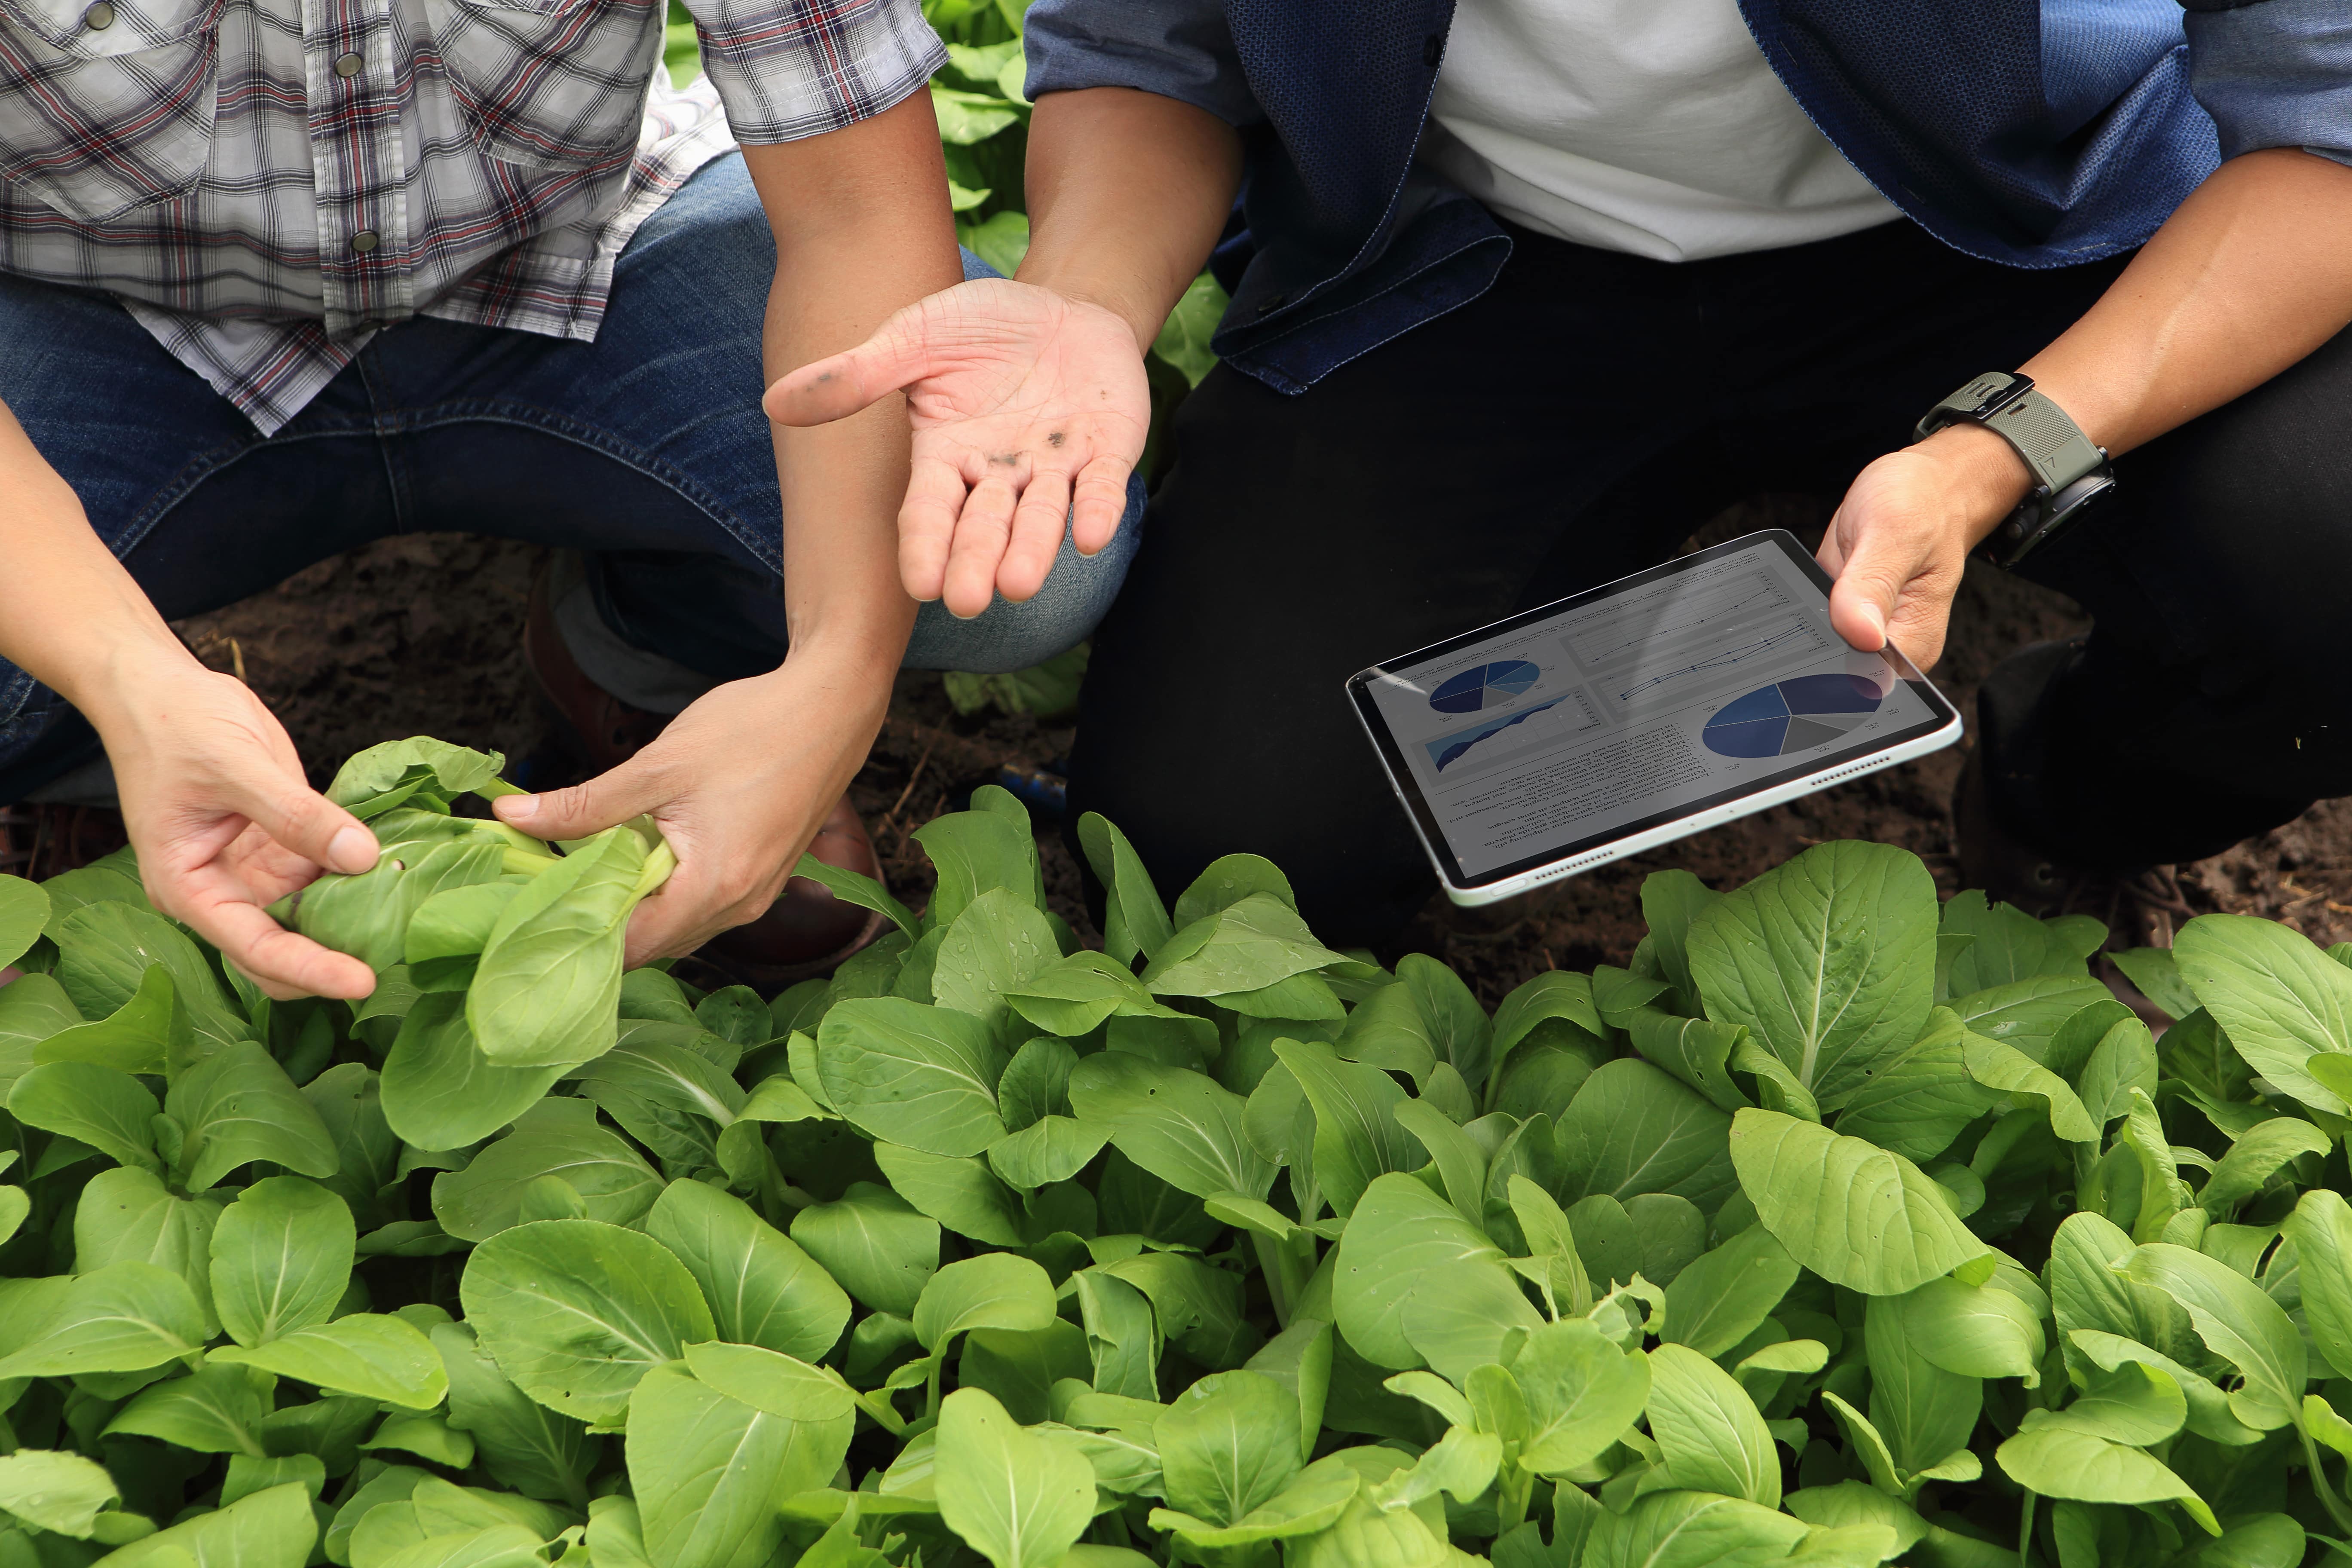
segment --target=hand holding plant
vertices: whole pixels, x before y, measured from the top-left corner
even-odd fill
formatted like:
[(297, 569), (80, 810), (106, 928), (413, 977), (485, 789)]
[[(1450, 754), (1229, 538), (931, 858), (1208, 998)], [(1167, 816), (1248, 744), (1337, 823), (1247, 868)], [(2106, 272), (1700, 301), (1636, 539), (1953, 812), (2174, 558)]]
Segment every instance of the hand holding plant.
[(99, 722), (113, 763), (126, 826), (156, 909), (193, 927), (272, 998), (306, 994), (354, 999), (368, 994), (374, 980), (366, 964), (280, 927), (263, 908), (308, 884), (323, 872), (365, 873), (378, 858), (375, 838), (351, 813), (310, 788), (294, 748), (279, 722), (240, 680), (205, 669), (185, 655), (142, 674), (130, 700), (102, 710)]
[(677, 854), (677, 868), (661, 890), (639, 905), (627, 928), (625, 964), (631, 967), (690, 952), (721, 931), (756, 919), (766, 910), (861, 763), (878, 726), (888, 688), (874, 693), (794, 659), (768, 676), (720, 685), (685, 710), (653, 743), (623, 765), (577, 786), (537, 795), (508, 795), (493, 805), (502, 820), (540, 838), (572, 841), (641, 817), (651, 822)]
[(984, 612), (995, 593), (1021, 602), (1038, 593), (1058, 551), (1067, 520), (1079, 552), (1091, 555), (1108, 545), (1126, 509), (1128, 478), (1141, 458), (1150, 426), (1150, 395), (1135, 328), (1109, 309), (1015, 280), (984, 279), (959, 284), (898, 312), (866, 344), (793, 371), (769, 390), (764, 405), (771, 418), (788, 426), (814, 426), (854, 415), (894, 389), (906, 391), (914, 434), (912, 476), (899, 520), (901, 571), (906, 588), (918, 600), (944, 599), (952, 612), (967, 617)]

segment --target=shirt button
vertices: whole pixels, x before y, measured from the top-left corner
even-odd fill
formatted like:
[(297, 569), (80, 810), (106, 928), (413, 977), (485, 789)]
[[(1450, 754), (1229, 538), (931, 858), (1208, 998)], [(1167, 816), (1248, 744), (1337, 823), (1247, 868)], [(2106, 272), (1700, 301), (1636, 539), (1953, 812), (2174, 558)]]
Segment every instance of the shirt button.
[(363, 255), (373, 251), (380, 244), (380, 237), (376, 231), (370, 229), (363, 229), (352, 236), (349, 247), (354, 252)]
[(339, 77), (348, 79), (354, 77), (362, 70), (364, 64), (362, 57), (355, 52), (347, 52), (334, 60), (332, 68)]
[(92, 31), (101, 31), (110, 26), (116, 16), (115, 8), (110, 0), (97, 0), (83, 13), (83, 21), (86, 27)]

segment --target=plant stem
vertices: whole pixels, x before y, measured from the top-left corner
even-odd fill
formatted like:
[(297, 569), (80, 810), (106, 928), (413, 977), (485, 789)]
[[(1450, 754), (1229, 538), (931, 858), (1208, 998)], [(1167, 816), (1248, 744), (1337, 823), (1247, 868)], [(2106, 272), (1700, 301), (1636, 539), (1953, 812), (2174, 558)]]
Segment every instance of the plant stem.
[(2314, 1489), (2340, 1531), (2352, 1533), (2352, 1512), (2336, 1494), (2324, 1469), (2322, 1458), (2303, 1419), (2298, 1415), (2294, 1425), (2303, 1444), (2313, 1479)]
[(2037, 1495), (2028, 1489), (2023, 1494), (2018, 1547), (2018, 1553), (2022, 1568), (2032, 1568), (2032, 1547)]

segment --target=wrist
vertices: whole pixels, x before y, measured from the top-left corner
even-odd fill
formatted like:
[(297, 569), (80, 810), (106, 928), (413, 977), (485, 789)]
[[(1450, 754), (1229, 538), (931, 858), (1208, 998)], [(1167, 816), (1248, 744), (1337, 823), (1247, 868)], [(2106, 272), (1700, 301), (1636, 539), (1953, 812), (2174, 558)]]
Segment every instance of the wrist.
[(1149, 297), (1150, 290), (1134, 286), (1131, 281), (1093, 275), (1079, 268), (1058, 264), (1055, 257), (1033, 247), (1014, 274), (1015, 280), (1045, 289), (1071, 303), (1109, 311), (1125, 324), (1137, 343), (1139, 354), (1149, 353), (1174, 301), (1156, 301)]
[(2032, 492), (2033, 474), (2009, 441), (1977, 424), (1960, 423), (1947, 426), (1908, 449), (1937, 467), (1945, 493), (1955, 507), (1957, 526), (1966, 534), (1966, 546), (1972, 549), (1985, 539)]
[(50, 683), (107, 738), (160, 718), (168, 721), (170, 713), (157, 711), (159, 697), (169, 708), (168, 693), (192, 677), (210, 678), (214, 674), (160, 624), (151, 633), (143, 628), (110, 644), (97, 658)]

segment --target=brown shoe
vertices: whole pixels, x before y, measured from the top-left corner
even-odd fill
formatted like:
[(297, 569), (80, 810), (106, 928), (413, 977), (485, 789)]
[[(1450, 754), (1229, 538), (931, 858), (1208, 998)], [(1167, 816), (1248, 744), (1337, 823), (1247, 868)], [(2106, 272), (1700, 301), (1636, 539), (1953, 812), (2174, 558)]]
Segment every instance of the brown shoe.
[(1990, 900), (2009, 903), (2037, 918), (2085, 913), (2102, 921), (2109, 930), (2108, 947), (2169, 946), (2177, 923), (2194, 916), (2171, 868), (2161, 866), (2103, 871), (2071, 866), (2040, 851), (2004, 826), (1991, 809), (1984, 780), (1983, 746), (1972, 748), (1961, 769), (1953, 801), (1957, 855), (1962, 887), (1982, 890)]
[[(838, 900), (820, 883), (795, 876), (761, 917), (712, 938), (696, 955), (736, 980), (761, 989), (778, 988), (828, 972), (879, 938), (888, 923), (886, 917)], [(571, 654), (556, 625), (545, 572), (531, 588), (524, 637), (526, 660), (540, 694), (555, 720), (559, 739), (583, 765), (604, 772), (635, 755), (664, 730), (669, 717), (630, 706), (593, 682)], [(881, 880), (883, 872), (863, 824), (845, 795), (834, 807), (808, 849), (820, 862)]]

